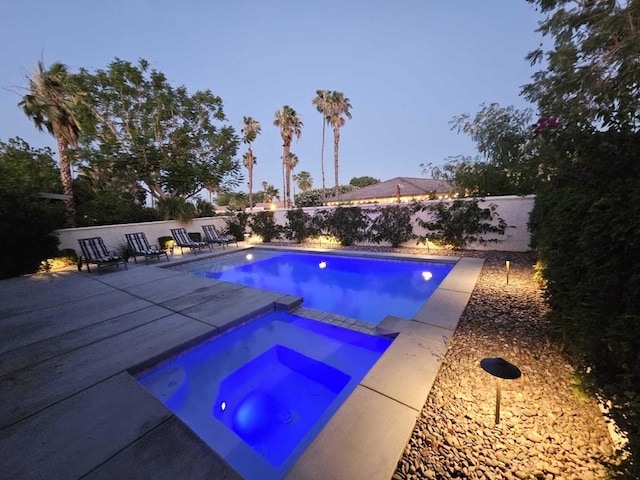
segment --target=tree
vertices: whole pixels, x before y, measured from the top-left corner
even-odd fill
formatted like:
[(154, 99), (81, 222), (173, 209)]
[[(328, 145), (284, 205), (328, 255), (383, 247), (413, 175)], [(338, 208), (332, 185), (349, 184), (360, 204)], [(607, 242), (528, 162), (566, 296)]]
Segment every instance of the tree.
[(360, 188), (380, 183), (380, 180), (372, 177), (370, 176), (364, 176), (360, 177), (354, 177), (350, 180), (349, 184), (356, 187)]
[(540, 48), (530, 53), (528, 59), (534, 63), (546, 58), (545, 70), (537, 72), (523, 90), (526, 98), (537, 103), (541, 113), (547, 120), (536, 123), (537, 155), (549, 178), (538, 191), (529, 225), (546, 286), (545, 294), (551, 309), (549, 317), (572, 357), (583, 384), (607, 402), (609, 415), (625, 435), (628, 442), (618, 462), (612, 462), (612, 478), (640, 478), (640, 308), (640, 198), (638, 187), (640, 183), (640, 98), (638, 94), (640, 21), (638, 2), (629, 0), (571, 2), (564, 0), (531, 0), (546, 17), (540, 24), (539, 32), (553, 39), (553, 46), (545, 52)]
[(31, 192), (62, 193), (61, 178), (59, 170), (56, 166), (52, 151), (48, 148), (40, 149), (33, 148), (21, 138), (16, 137), (5, 143), (0, 140), (0, 193), (13, 192), (20, 193)]
[(145, 207), (144, 199), (147, 193), (137, 190), (131, 191), (121, 188), (117, 182), (102, 182), (103, 177), (97, 180), (90, 176), (80, 174), (74, 181), (74, 195), (76, 207), (77, 226), (87, 226), (135, 223), (162, 220), (157, 209)]
[(303, 192), (305, 192), (312, 188), (313, 184), (313, 180), (310, 173), (307, 171), (301, 171), (300, 173), (294, 176), (294, 180), (297, 184), (298, 188)]
[(52, 257), (56, 254), (59, 241), (53, 231), (65, 224), (64, 208), (59, 201), (39, 198), (39, 192), (56, 193), (61, 192), (60, 175), (50, 149), (32, 149), (23, 139), (11, 139), (6, 143), (0, 141), (0, 230), (6, 233), (0, 237), (0, 278), (7, 278), (37, 271), (42, 261)]
[[(324, 155), (325, 137), (325, 127), (328, 122), (329, 106), (329, 102), (330, 90), (316, 90), (316, 96), (312, 100), (312, 104), (316, 105), (317, 110), (322, 116), (322, 132), (321, 155), (322, 192), (324, 196), (325, 188)], [(324, 201), (324, 197), (321, 199)]]
[(334, 195), (338, 195), (339, 181), (339, 151), (340, 129), (345, 123), (345, 117), (351, 119), (352, 117), (350, 111), (352, 107), (348, 98), (346, 98), (342, 92), (332, 91), (328, 100), (329, 105), (328, 106), (328, 123), (333, 127), (334, 141), (334, 170), (335, 178)]
[(78, 143), (78, 134), (80, 130), (80, 122), (77, 113), (81, 96), (65, 64), (54, 62), (47, 71), (42, 61), (38, 61), (36, 70), (31, 77), (27, 77), (29, 85), (29, 93), (24, 96), (19, 104), (25, 113), (34, 123), (38, 130), (46, 130), (55, 137), (58, 147), (60, 171), (63, 192), (67, 197), (64, 201), (66, 226), (75, 227), (75, 207), (73, 199), (73, 193), (71, 167), (69, 157), (69, 147), (76, 147)]
[(291, 204), (290, 181), (291, 172), (290, 161), (290, 147), (294, 137), (300, 138), (303, 124), (295, 110), (286, 104), (282, 109), (276, 111), (275, 118), (273, 123), (280, 129), (280, 133), (283, 141), (283, 164), (285, 172), (285, 181), (284, 190), (285, 206), (288, 208)]
[(77, 78), (90, 99), (90, 109), (97, 122), (84, 129), (81, 140), (84, 146), (82, 156), (92, 168), (99, 168), (116, 177), (142, 184), (155, 200), (170, 197), (189, 198), (198, 194), (205, 185), (214, 190), (238, 185), (242, 178), (239, 161), (235, 157), (239, 141), (233, 128), (225, 123), (222, 99), (208, 90), (189, 94), (184, 86), (173, 88), (162, 73), (151, 68), (146, 60), (140, 59), (137, 65), (116, 58), (105, 70), (97, 70), (94, 74), (82, 69)]
[(525, 98), (538, 104), (540, 110), (545, 116), (559, 118), (563, 122), (580, 128), (591, 127), (602, 129), (612, 128), (619, 131), (637, 131), (640, 108), (640, 98), (637, 80), (640, 76), (639, 48), (640, 32), (640, 10), (635, 0), (578, 2), (566, 0), (527, 0), (537, 6), (546, 17), (537, 30), (545, 36), (551, 36), (554, 42), (553, 47), (545, 52), (542, 45), (526, 57), (533, 65), (546, 59), (546, 68), (534, 74), (532, 82), (522, 88)]
[(217, 202), (219, 206), (226, 206), (228, 210), (244, 210), (247, 203), (247, 195), (243, 192), (239, 192), (223, 191), (218, 194)]
[(249, 208), (253, 208), (252, 188), (253, 190), (253, 167), (256, 163), (256, 157), (254, 157), (252, 149), (252, 143), (261, 132), (261, 126), (259, 122), (251, 118), (245, 116), (243, 119), (243, 126), (242, 130), (244, 143), (248, 144), (248, 150), (244, 156), (243, 154), (243, 162), (248, 171), (249, 203)]
[(532, 126), (533, 112), (529, 109), (519, 110), (511, 106), (505, 108), (493, 103), (488, 105), (482, 104), (480, 109), (473, 118), (467, 113), (452, 118), (452, 130), (469, 135), (482, 157), (473, 157), (459, 155), (447, 158), (443, 166), (422, 165), (425, 170), (429, 172), (432, 178), (445, 180), (456, 186), (459, 196), (479, 196), (534, 193), (541, 180), (539, 162), (535, 154), (537, 147), (536, 134)]
[(274, 198), (280, 201), (279, 190), (265, 181), (262, 182), (263, 194), (263, 202), (268, 203), (272, 202)]

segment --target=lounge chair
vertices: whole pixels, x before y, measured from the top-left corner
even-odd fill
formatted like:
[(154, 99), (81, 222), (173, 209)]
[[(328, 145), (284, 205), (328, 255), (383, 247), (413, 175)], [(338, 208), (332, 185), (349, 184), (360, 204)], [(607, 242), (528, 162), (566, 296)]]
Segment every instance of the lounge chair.
[(124, 234), (135, 263), (137, 264), (137, 256), (141, 256), (145, 258), (145, 262), (147, 265), (150, 258), (155, 258), (160, 259), (160, 257), (164, 255), (169, 262), (169, 260), (167, 252), (158, 248), (157, 245), (150, 245), (144, 232), (137, 233), (132, 233)]
[(235, 243), (237, 247), (238, 245), (236, 238), (232, 236), (221, 235), (218, 231), (214, 225), (204, 225), (202, 226), (205, 236), (205, 241), (210, 244), (217, 244), (222, 245), (223, 249), (226, 248), (227, 244)]
[(175, 229), (171, 229), (171, 233), (174, 240), (174, 247), (177, 246), (181, 248), (181, 254), (183, 254), (183, 249), (188, 248), (196, 254), (204, 248), (209, 248), (210, 251), (212, 251), (210, 245), (206, 242), (197, 242), (192, 240), (189, 236), (185, 228), (179, 228)]
[(95, 238), (78, 239), (82, 253), (78, 261), (78, 270), (81, 271), (83, 262), (86, 264), (88, 272), (90, 272), (90, 264), (95, 264), (98, 268), (98, 273), (100, 274), (103, 267), (122, 264), (127, 269), (126, 261), (114, 251), (107, 248), (104, 243), (102, 237), (93, 237)]

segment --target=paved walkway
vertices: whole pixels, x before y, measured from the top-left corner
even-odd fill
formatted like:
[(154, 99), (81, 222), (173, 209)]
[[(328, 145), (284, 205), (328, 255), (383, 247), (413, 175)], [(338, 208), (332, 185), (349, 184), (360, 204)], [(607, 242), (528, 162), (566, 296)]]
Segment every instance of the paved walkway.
[[(297, 309), (302, 299), (159, 268), (167, 263), (157, 262), (149, 266), (129, 264), (129, 270), (107, 270), (101, 275), (73, 270), (0, 281), (0, 471), (4, 478), (20, 479), (137, 478), (240, 478), (228, 465), (158, 401), (137, 384), (129, 372), (135, 372), (265, 312), (275, 309)], [(289, 478), (390, 478), (437, 373), (439, 361), (480, 272), (482, 261), (464, 258), (412, 321), (386, 318), (378, 328), (382, 333), (397, 335), (395, 341), (290, 471)]]

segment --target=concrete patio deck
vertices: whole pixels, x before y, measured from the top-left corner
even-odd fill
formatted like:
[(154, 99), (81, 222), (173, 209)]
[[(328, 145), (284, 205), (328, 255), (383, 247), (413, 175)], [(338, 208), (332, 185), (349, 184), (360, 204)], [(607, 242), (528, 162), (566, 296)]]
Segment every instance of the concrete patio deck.
[[(0, 471), (4, 478), (46, 479), (109, 478), (240, 478), (236, 472), (177, 418), (134, 380), (131, 374), (272, 309), (294, 310), (298, 314), (337, 324), (349, 323), (348, 319), (331, 317), (300, 307), (300, 298), (194, 276), (162, 268), (168, 262), (160, 261), (147, 266), (129, 264), (129, 269), (107, 270), (101, 275), (70, 270), (1, 281), (0, 286), (0, 452)], [(484, 260), (463, 257), (419, 313), (411, 321), (388, 317), (378, 327), (379, 332), (397, 338), (289, 472), (287, 479), (390, 479), (437, 374), (440, 358), (477, 281)], [(186, 254), (171, 260), (207, 258)]]

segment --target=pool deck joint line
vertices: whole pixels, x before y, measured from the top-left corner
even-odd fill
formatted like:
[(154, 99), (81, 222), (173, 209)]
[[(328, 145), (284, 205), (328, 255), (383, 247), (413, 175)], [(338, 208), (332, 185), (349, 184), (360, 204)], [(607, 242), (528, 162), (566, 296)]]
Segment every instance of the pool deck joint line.
[[(129, 476), (160, 479), (187, 478), (240, 478), (236, 472), (165, 407), (137, 383), (131, 374), (275, 308), (357, 331), (391, 337), (395, 340), (289, 471), (287, 479), (343, 478), (388, 480), (392, 476), (435, 379), (443, 355), (482, 269), (484, 259), (419, 256), (412, 259), (458, 261), (441, 285), (412, 319), (388, 317), (376, 326), (300, 306), (300, 298), (198, 277), (165, 268), (168, 262), (129, 264), (129, 269), (107, 270), (101, 275), (69, 270), (0, 281), (0, 390), (4, 402), (0, 414), (0, 469), (7, 478), (49, 478), (53, 470), (59, 478), (117, 478)], [(171, 256), (170, 264), (213, 257), (212, 255)], [(361, 256), (409, 258), (401, 255), (375, 253)]]

